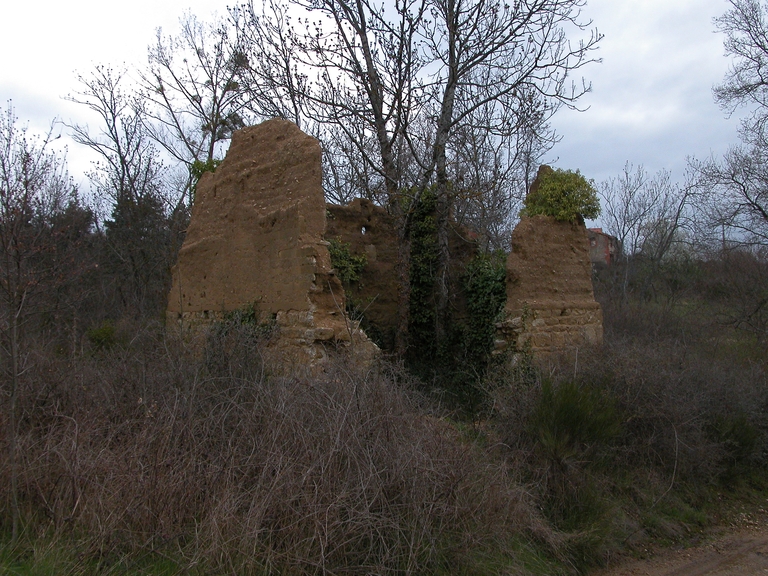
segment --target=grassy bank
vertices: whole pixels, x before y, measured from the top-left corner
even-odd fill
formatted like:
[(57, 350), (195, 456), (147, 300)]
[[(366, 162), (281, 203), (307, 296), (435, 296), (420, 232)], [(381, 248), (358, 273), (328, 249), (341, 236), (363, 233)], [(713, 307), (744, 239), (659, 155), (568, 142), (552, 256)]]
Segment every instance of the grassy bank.
[[(258, 353), (268, 334), (242, 324), (212, 333), (202, 354), (148, 326), (123, 326), (94, 334), (81, 354), (71, 357), (42, 346), (30, 348), (34, 357), (18, 391), (17, 463), (6, 457), (0, 465), (0, 501), (3, 505), (0, 570), (13, 574), (581, 574), (621, 553), (642, 554), (649, 546), (689, 540), (742, 503), (764, 499), (768, 389), (764, 361), (757, 346), (735, 332), (707, 328), (699, 316), (646, 306), (641, 310), (627, 306), (606, 310), (606, 346), (535, 366), (524, 356), (496, 361), (478, 387), (485, 400), (476, 414), (449, 410), (402, 370), (384, 362), (366, 372), (338, 361), (320, 378), (276, 376)], [(16, 474), (21, 533), (11, 541), (12, 475)], [(8, 455), (7, 419), (3, 424), (3, 452)]]

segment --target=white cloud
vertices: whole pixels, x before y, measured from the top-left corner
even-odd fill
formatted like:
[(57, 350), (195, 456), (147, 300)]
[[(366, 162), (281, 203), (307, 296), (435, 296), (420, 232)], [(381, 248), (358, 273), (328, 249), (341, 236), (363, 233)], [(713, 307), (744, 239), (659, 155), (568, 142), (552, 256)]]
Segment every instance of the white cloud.
[[(87, 123), (97, 121), (88, 115), (84, 107), (65, 101), (65, 97), (78, 89), (77, 73), (87, 75), (95, 64), (137, 66), (146, 62), (147, 47), (154, 40), (158, 26), (170, 32), (177, 28), (179, 18), (188, 10), (205, 19), (216, 11), (223, 15), (227, 5), (225, 1), (183, 0), (108, 2), (102, 0), (42, 1), (7, 2), (0, 20), (0, 51), (4, 56), (0, 74), (0, 107), (5, 108), (7, 100), (12, 100), (17, 116), (35, 132), (46, 131), (54, 118), (67, 122)], [(62, 142), (68, 142), (69, 170), (84, 190), (87, 186), (84, 176), (94, 158), (90, 152), (66, 138), (66, 131)]]
[[(720, 153), (737, 140), (738, 119), (727, 120), (711, 99), (711, 86), (721, 80), (729, 62), (723, 57), (722, 36), (714, 33), (712, 18), (723, 13), (728, 5), (722, 0), (590, 0), (583, 13), (606, 36), (596, 56), (604, 58), (603, 64), (588, 66), (582, 71), (595, 90), (579, 104), (591, 108), (583, 113), (562, 110), (553, 121), (563, 139), (551, 155), (560, 159), (557, 165), (579, 169), (598, 180), (618, 173), (626, 161), (644, 164), (651, 172), (665, 167), (680, 175), (687, 155), (707, 156), (712, 151)], [(128, 3), (79, 0), (69, 2), (28, 0), (5, 5), (0, 23), (0, 50), (5, 56), (0, 72), (0, 106), (12, 97), (19, 117), (38, 130), (46, 129), (54, 117), (81, 122), (89, 121), (84, 109), (61, 99), (77, 88), (75, 72), (87, 73), (95, 63), (139, 65), (145, 62), (147, 46), (153, 41), (157, 26), (171, 32), (186, 9), (203, 18), (226, 11), (226, 2), (205, 0), (136, 1)], [(81, 174), (89, 165), (90, 156), (76, 145), (70, 145), (70, 167), (73, 174)]]
[(589, 67), (585, 72), (593, 84), (593, 92), (583, 100), (591, 108), (582, 114), (565, 111), (556, 116), (554, 124), (564, 139), (552, 152), (561, 166), (581, 169), (587, 175), (600, 180), (619, 173), (626, 161), (644, 165), (651, 172), (665, 167), (679, 177), (685, 166), (686, 155), (707, 156), (712, 152), (720, 153), (737, 140), (738, 119), (727, 120), (712, 99), (711, 87), (722, 79), (729, 62), (723, 57), (722, 36), (715, 33), (712, 18), (726, 10), (723, 0), (647, 0), (643, 2), (619, 2), (615, 0), (592, 0), (584, 12), (606, 36), (599, 51), (604, 60), (602, 64)]

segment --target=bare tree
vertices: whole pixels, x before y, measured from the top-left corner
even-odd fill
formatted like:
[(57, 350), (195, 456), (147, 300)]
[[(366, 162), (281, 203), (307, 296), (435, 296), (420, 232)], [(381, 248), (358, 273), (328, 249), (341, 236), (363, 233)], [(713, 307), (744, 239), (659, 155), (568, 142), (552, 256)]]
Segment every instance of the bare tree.
[(695, 174), (687, 173), (683, 186), (673, 182), (669, 172), (661, 170), (651, 177), (641, 165), (633, 170), (633, 166), (627, 162), (621, 176), (604, 181), (598, 186), (602, 202), (602, 216), (609, 232), (618, 238), (624, 256), (643, 255), (649, 259), (660, 260), (666, 255), (675, 239), (675, 232), (687, 219), (687, 210), (696, 187)]
[(507, 114), (516, 114), (515, 119), (500, 126), (516, 126), (515, 130), (498, 131), (495, 127), (489, 105), (474, 111), (469, 120), (456, 129), (448, 148), (448, 160), (452, 213), (453, 219), (477, 232), (483, 250), (508, 250), (509, 238), (518, 213), (544, 153), (551, 148), (557, 137), (547, 124), (548, 113), (530, 99), (531, 105), (507, 110)]
[(674, 246), (682, 240), (682, 229), (690, 223), (692, 199), (699, 193), (699, 183), (696, 171), (688, 171), (682, 185), (672, 182), (670, 173), (662, 170), (651, 176), (640, 165), (635, 169), (627, 162), (621, 175), (601, 183), (598, 188), (602, 203), (602, 214), (607, 230), (619, 240), (622, 252), (623, 265), (622, 294), (626, 298), (630, 275), (641, 261), (651, 269), (648, 276), (652, 279), (660, 264), (672, 253)]
[[(241, 87), (242, 75), (249, 65), (245, 54), (238, 48), (237, 35), (230, 21), (221, 19), (213, 23), (205, 23), (188, 13), (180, 19), (181, 31), (177, 36), (164, 36), (158, 28), (156, 43), (149, 48), (149, 68), (141, 74), (142, 97), (145, 101), (146, 125), (152, 136), (171, 157), (191, 168), (196, 165), (197, 171), (213, 167), (214, 160), (221, 158), (224, 143), (230, 138), (233, 131), (245, 125), (245, 103)], [(194, 180), (191, 172), (186, 186), (191, 206)]]
[[(453, 138), (474, 128), (509, 137), (522, 132), (518, 110), (529, 108), (533, 100), (547, 118), (562, 104), (573, 105), (589, 87), (570, 83), (570, 74), (590, 61), (589, 54), (601, 37), (595, 31), (574, 45), (568, 40), (566, 28), (581, 32), (590, 24), (579, 22), (581, 0), (526, 0), (509, 5), (496, 0), (397, 0), (392, 7), (366, 1), (320, 0), (311, 2), (298, 0), (294, 4), (308, 15), (277, 29), (252, 2), (248, 8), (247, 26), (261, 29), (249, 37), (272, 37), (271, 42), (259, 41), (258, 48), (287, 46), (269, 61), (279, 61), (279, 54), (290, 54), (297, 64), (294, 68), (282, 66), (281, 71), (301, 70), (301, 80), (284, 87), (284, 94), (301, 87), (302, 110), (314, 123), (335, 126), (358, 155), (366, 169), (354, 171), (374, 183), (396, 221), (399, 235), (400, 323), (398, 348), (403, 351), (407, 342), (410, 221), (427, 189), (436, 193), (438, 242), (440, 255), (437, 281), (439, 298), (438, 337), (441, 332), (447, 305), (448, 225), (455, 198), (451, 181), (454, 174), (451, 152), (461, 152), (462, 145), (452, 145)], [(472, 125), (481, 117), (486, 124)]]
[(733, 58), (731, 66), (722, 83), (714, 88), (715, 99), (729, 115), (742, 106), (751, 109), (749, 116), (742, 121), (741, 132), (742, 145), (732, 147), (720, 161), (713, 159), (703, 162), (691, 161), (691, 166), (701, 174), (703, 187), (707, 192), (702, 208), (707, 221), (701, 230), (711, 237), (713, 232), (719, 232), (721, 245), (724, 249), (728, 243), (745, 244), (768, 244), (768, 138), (766, 132), (768, 118), (768, 6), (759, 0), (729, 0), (730, 9), (714, 21), (718, 30), (726, 35), (724, 43), (726, 54)]
[(764, 146), (768, 143), (765, 131), (768, 118), (768, 51), (768, 12), (765, 5), (759, 0), (728, 0), (731, 7), (723, 16), (713, 19), (717, 30), (724, 33), (726, 37), (724, 44), (726, 55), (733, 57), (732, 64), (722, 83), (714, 88), (715, 99), (726, 112), (732, 113), (739, 107), (745, 106), (753, 108), (751, 115), (742, 122), (742, 138), (749, 144)]
[(166, 183), (167, 171), (159, 157), (159, 152), (147, 126), (147, 115), (142, 97), (126, 86), (126, 73), (98, 65), (89, 76), (78, 76), (83, 90), (71, 96), (70, 100), (88, 107), (100, 120), (98, 128), (75, 124), (70, 126), (75, 141), (95, 151), (100, 157), (88, 175), (97, 196), (107, 200), (111, 209), (109, 218), (105, 220), (107, 252), (104, 263), (107, 271), (113, 275), (115, 293), (123, 310), (131, 310), (139, 315), (156, 313), (164, 302), (169, 265), (183, 236), (183, 229), (170, 230), (170, 222), (179, 222), (182, 229), (185, 225), (187, 208), (183, 194), (175, 193)]
[(261, 10), (256, 10), (253, 4), (231, 8), (230, 15), (237, 32), (238, 44), (250, 54), (248, 65), (241, 70), (242, 88), (248, 94), (245, 104), (256, 117), (266, 118), (277, 117), (291, 120), (306, 132), (309, 127), (305, 100), (308, 78), (300, 59), (302, 48), (298, 41), (287, 5), (275, 0), (264, 0)]
[[(417, 118), (418, 109), (424, 105), (420, 73), (424, 65), (417, 47), (420, 24), (425, 17), (426, 0), (398, 0), (391, 10), (364, 0), (351, 4), (334, 0), (324, 0), (297, 4), (322, 20), (312, 23), (304, 19), (301, 30), (293, 32), (293, 44), (302, 48), (299, 57), (300, 64), (316, 75), (307, 85), (305, 96), (309, 116), (320, 125), (335, 125), (367, 168), (359, 172), (375, 175), (381, 186), (381, 193), (398, 226), (399, 324), (397, 347), (403, 353), (407, 345), (408, 322), (410, 241), (409, 236), (410, 215), (417, 205), (421, 191), (414, 189), (414, 180), (406, 180), (405, 172), (412, 159), (404, 153), (408, 146), (406, 135), (409, 124)], [(415, 191), (415, 196), (405, 199), (406, 191)]]
[(701, 163), (691, 159), (691, 165), (701, 175), (702, 199), (699, 208), (703, 221), (699, 231), (703, 241), (705, 238), (710, 246), (719, 246), (723, 249), (733, 246), (757, 245), (768, 246), (768, 159), (766, 155), (768, 149), (757, 146), (748, 147), (734, 146), (724, 156), (722, 160), (710, 159)]
[(50, 267), (52, 260), (45, 255), (53, 248), (48, 228), (51, 218), (63, 211), (76, 196), (74, 187), (67, 173), (64, 157), (52, 150), (51, 143), (54, 138), (52, 129), (41, 137), (36, 137), (23, 127), (19, 127), (11, 104), (0, 115), (0, 330), (3, 380), (2, 393), (8, 398), (7, 411), (9, 458), (11, 469), (11, 481), (12, 541), (17, 540), (19, 527), (17, 428), (17, 399), (22, 376), (29, 367), (29, 359), (24, 347), (26, 325), (34, 315), (40, 311), (38, 299), (56, 280), (63, 271)]
[[(164, 168), (153, 140), (146, 126), (146, 109), (141, 95), (133, 91), (125, 70), (116, 70), (103, 66), (96, 66), (89, 76), (78, 75), (81, 91), (69, 96), (68, 100), (85, 106), (99, 118), (99, 127), (95, 130), (88, 125), (78, 124), (69, 125), (74, 140), (96, 152), (100, 158), (88, 175), (98, 195), (108, 198), (112, 205), (127, 201), (138, 202), (148, 196), (165, 196), (163, 184)], [(181, 198), (165, 197), (170, 209), (175, 208)]]
[[(431, 21), (425, 22), (423, 34), (427, 60), (440, 66), (430, 87), (436, 105), (434, 130), (429, 148), (432, 152), (424, 165), (421, 187), (434, 178), (437, 199), (438, 261), (438, 318), (444, 318), (448, 300), (447, 281), (449, 259), (447, 226), (451, 205), (449, 194), (448, 143), (454, 131), (483, 107), (487, 107), (488, 127), (504, 133), (517, 133), (520, 127), (514, 114), (509, 114), (531, 100), (540, 101), (553, 112), (561, 103), (573, 103), (590, 88), (586, 85), (568, 84), (568, 75), (589, 61), (588, 52), (599, 42), (599, 35), (594, 31), (588, 39), (574, 46), (568, 42), (564, 26), (571, 25), (580, 31), (587, 25), (577, 22), (581, 2), (558, 1), (502, 3), (492, 0), (469, 2), (458, 0), (439, 0), (430, 5)], [(438, 339), (443, 322), (438, 321)]]

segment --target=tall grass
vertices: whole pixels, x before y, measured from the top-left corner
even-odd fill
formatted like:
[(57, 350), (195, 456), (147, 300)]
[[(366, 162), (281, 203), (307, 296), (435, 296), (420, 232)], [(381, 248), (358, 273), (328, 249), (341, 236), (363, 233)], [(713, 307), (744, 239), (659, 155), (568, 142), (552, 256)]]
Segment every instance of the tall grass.
[[(763, 491), (767, 485), (759, 480), (768, 465), (768, 379), (764, 355), (754, 355), (748, 338), (716, 324), (697, 309), (693, 315), (647, 303), (606, 308), (606, 343), (600, 350), (587, 350), (536, 364), (529, 358), (498, 366), (486, 381), (492, 408), (491, 420), (539, 507), (560, 540), (559, 552), (577, 571), (605, 561), (613, 553), (652, 537), (673, 540), (707, 519), (701, 510), (718, 504), (711, 501), (746, 484)], [(734, 347), (743, 348), (743, 354), (733, 354)]]
[[(180, 569), (211, 573), (264, 574), (472, 573), (479, 562), (494, 558), (503, 565), (508, 543), (529, 529), (535, 518), (504, 464), (475, 444), (464, 441), (452, 427), (423, 410), (423, 400), (377, 370), (363, 372), (339, 362), (315, 380), (272, 376), (260, 360), (255, 339), (249, 355), (229, 341), (208, 343), (221, 354), (213, 364), (209, 355), (184, 351), (182, 344), (144, 331), (132, 343), (71, 360), (42, 354), (26, 377), (20, 400), (21, 501), (27, 541), (41, 537), (76, 544), (79, 557), (100, 562), (101, 569), (124, 559), (153, 555), (159, 560), (171, 557)], [(0, 501), (6, 511), (9, 500), (6, 463), (0, 464)]]
[[(650, 538), (677, 539), (704, 521), (710, 499), (751, 481), (758, 489), (768, 461), (768, 389), (765, 358), (735, 333), (709, 322), (707, 316), (648, 303), (607, 305), (604, 348), (537, 363), (532, 358), (504, 359), (491, 367), (485, 381), (485, 412), (468, 419), (461, 410), (447, 419), (403, 372), (386, 363), (368, 370), (336, 360), (321, 377), (279, 376), (262, 353), (269, 331), (240, 316), (212, 329), (201, 347), (164, 335), (160, 327), (118, 323), (90, 336), (81, 353), (69, 358), (45, 343), (28, 345), (30, 369), (22, 375), (18, 401), (19, 493), (25, 535), (13, 548), (0, 531), (0, 568), (51, 565), (49, 573), (444, 574), (583, 573), (628, 547), (645, 545)], [(7, 459), (0, 459), (0, 530), (8, 530), (11, 468)], [(7, 454), (8, 426), (4, 420), (0, 448)]]

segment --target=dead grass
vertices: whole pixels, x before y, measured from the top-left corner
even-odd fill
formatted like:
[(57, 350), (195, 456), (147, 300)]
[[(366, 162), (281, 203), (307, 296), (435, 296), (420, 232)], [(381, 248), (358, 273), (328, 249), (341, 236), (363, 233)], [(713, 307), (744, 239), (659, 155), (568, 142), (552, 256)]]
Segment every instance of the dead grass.
[[(477, 445), (463, 441), (453, 429), (425, 415), (419, 398), (377, 370), (365, 373), (339, 363), (317, 380), (272, 377), (260, 363), (256, 341), (251, 356), (233, 352), (237, 365), (209, 367), (211, 358), (186, 352), (181, 343), (155, 337), (150, 330), (139, 332), (133, 343), (70, 360), (41, 353), (25, 376), (19, 407), (20, 479), (22, 512), (28, 537), (41, 534), (75, 544), (82, 558), (108, 560), (150, 554), (174, 559), (182, 569), (243, 574), (471, 573), (480, 560), (510, 566), (514, 561), (504, 554), (509, 542), (527, 531), (536, 520), (502, 461), (494, 460)], [(0, 463), (0, 500), (7, 511), (9, 468)]]

